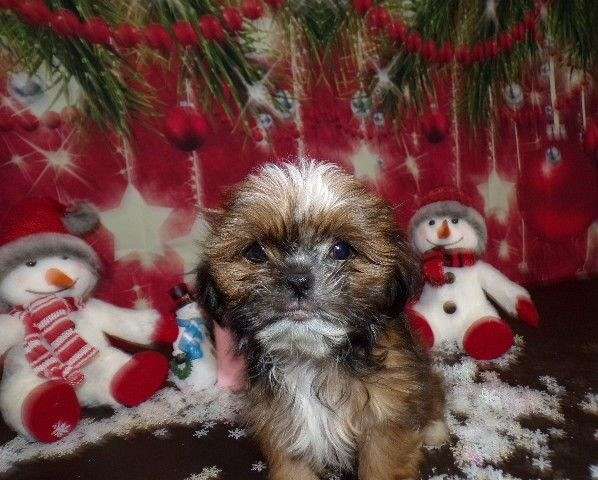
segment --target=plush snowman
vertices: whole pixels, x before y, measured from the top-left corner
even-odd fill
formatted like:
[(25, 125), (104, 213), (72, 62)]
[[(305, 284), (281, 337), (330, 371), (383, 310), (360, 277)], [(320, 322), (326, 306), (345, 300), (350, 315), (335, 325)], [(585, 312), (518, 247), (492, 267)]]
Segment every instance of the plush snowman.
[(432, 348), (444, 343), (456, 343), (474, 359), (487, 360), (499, 357), (510, 349), (514, 341), (512, 330), (500, 317), (488, 298), (489, 297), (508, 313), (533, 326), (538, 326), (539, 316), (526, 290), (506, 277), (496, 269), (480, 259), (486, 249), (487, 231), (484, 220), (480, 213), (469, 204), (459, 192), (447, 189), (440, 189), (431, 193), (410, 221), (410, 231), (412, 244), (416, 252), (422, 256), (425, 283), (420, 298), (408, 307), (407, 312), (412, 329), (418, 332), (425, 346)]
[(145, 351), (132, 356), (110, 345), (107, 335), (139, 344), (150, 344), (156, 341), (172, 341), (173, 331), (156, 310), (133, 310), (121, 308), (91, 297), (100, 277), (100, 262), (94, 250), (80, 237), (95, 227), (98, 221), (96, 213), (87, 206), (69, 210), (51, 199), (29, 199), (22, 202), (0, 220), (0, 299), (2, 310), (9, 313), (0, 313), (0, 356), (5, 354), (3, 375), (0, 387), (0, 410), (7, 424), (23, 435), (44, 442), (53, 442), (63, 437), (75, 428), (80, 418), (80, 405), (135, 406), (149, 398), (164, 384), (169, 369), (167, 359), (157, 352)]

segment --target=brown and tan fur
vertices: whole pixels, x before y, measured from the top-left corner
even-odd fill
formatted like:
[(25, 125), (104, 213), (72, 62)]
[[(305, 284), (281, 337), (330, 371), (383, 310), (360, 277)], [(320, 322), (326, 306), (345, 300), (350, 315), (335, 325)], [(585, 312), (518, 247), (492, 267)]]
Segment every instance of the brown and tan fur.
[[(248, 356), (250, 386), (247, 396), (246, 419), (258, 438), (270, 464), (270, 479), (315, 480), (329, 469), (350, 470), (356, 467), (361, 480), (393, 480), (417, 477), (425, 436), (437, 443), (444, 440), (443, 397), (440, 381), (433, 373), (428, 359), (406, 329), (401, 308), (418, 287), (418, 266), (394, 221), (392, 209), (351, 177), (335, 168), (304, 162), (298, 166), (268, 167), (248, 180), (232, 196), (224, 212), (215, 220), (212, 234), (206, 243), (205, 259), (199, 270), (198, 286), (203, 305), (216, 321), (231, 328), (239, 340), (239, 349)], [(297, 301), (285, 286), (288, 276), (298, 271), (310, 277), (309, 290)], [(351, 247), (350, 257), (332, 260), (328, 249), (340, 242)], [(254, 261), (245, 252), (257, 242), (264, 257)], [(291, 310), (299, 302), (298, 318)]]

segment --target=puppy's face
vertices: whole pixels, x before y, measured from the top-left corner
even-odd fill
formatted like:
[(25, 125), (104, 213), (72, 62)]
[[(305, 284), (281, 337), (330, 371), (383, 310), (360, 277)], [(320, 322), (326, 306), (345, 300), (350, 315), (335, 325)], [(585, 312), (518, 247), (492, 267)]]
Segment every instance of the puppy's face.
[(367, 344), (393, 315), (397, 315), (416, 284), (417, 268), (406, 243), (396, 230), (391, 209), (384, 202), (372, 195), (352, 177), (329, 165), (305, 163), (296, 166), (267, 166), (257, 175), (249, 177), (232, 198), (223, 214), (215, 223), (211, 237), (207, 240), (205, 262), (200, 268), (198, 285), (204, 305), (216, 320), (234, 330), (244, 346), (250, 346), (269, 353), (323, 357), (345, 345)]

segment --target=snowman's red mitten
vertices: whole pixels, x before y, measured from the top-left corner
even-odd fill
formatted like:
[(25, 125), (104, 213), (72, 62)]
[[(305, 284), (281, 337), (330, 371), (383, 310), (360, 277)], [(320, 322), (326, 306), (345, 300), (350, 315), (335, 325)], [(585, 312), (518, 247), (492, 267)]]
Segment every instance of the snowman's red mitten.
[(530, 298), (524, 297), (519, 297), (517, 300), (516, 309), (518, 318), (529, 325), (534, 327), (538, 327), (540, 320), (538, 311), (533, 303)]
[(436, 256), (430, 256), (424, 260), (423, 269), (423, 273), (426, 281), (435, 286), (442, 286), (445, 282), (445, 275), (443, 261), (442, 257)]
[(156, 331), (154, 332), (153, 339), (154, 342), (169, 344), (173, 343), (176, 339), (178, 335), (178, 328), (174, 314), (170, 313), (162, 316), (156, 327)]

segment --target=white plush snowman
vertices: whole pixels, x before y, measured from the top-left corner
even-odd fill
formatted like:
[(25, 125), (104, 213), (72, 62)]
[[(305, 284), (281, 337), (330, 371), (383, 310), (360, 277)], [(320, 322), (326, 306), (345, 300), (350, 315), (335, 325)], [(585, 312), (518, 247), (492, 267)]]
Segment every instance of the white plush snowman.
[(419, 334), (425, 346), (432, 348), (444, 343), (456, 343), (474, 359), (487, 360), (499, 357), (510, 349), (514, 341), (512, 330), (501, 318), (488, 298), (489, 297), (508, 313), (533, 326), (538, 326), (539, 316), (527, 290), (511, 281), (496, 269), (480, 259), (486, 249), (487, 229), (483, 218), (458, 191), (447, 189), (439, 189), (431, 193), (410, 221), (410, 230), (412, 244), (416, 252), (422, 256), (425, 283), (420, 298), (408, 306), (407, 313), (412, 329)]
[(79, 235), (87, 233), (97, 225), (97, 214), (85, 205), (71, 211), (52, 199), (27, 199), (10, 211), (0, 221), (0, 309), (9, 313), (0, 313), (0, 356), (5, 354), (3, 375), (0, 387), (0, 410), (7, 424), (23, 435), (44, 442), (53, 442), (63, 437), (76, 427), (80, 417), (81, 406), (116, 405), (134, 406), (148, 399), (164, 384), (168, 373), (168, 361), (163, 355), (152, 351), (145, 351), (132, 356), (110, 345), (107, 335), (139, 344), (150, 344), (156, 341), (172, 341), (172, 335), (156, 310), (133, 310), (120, 308), (91, 297), (100, 276), (100, 262), (94, 250)]

